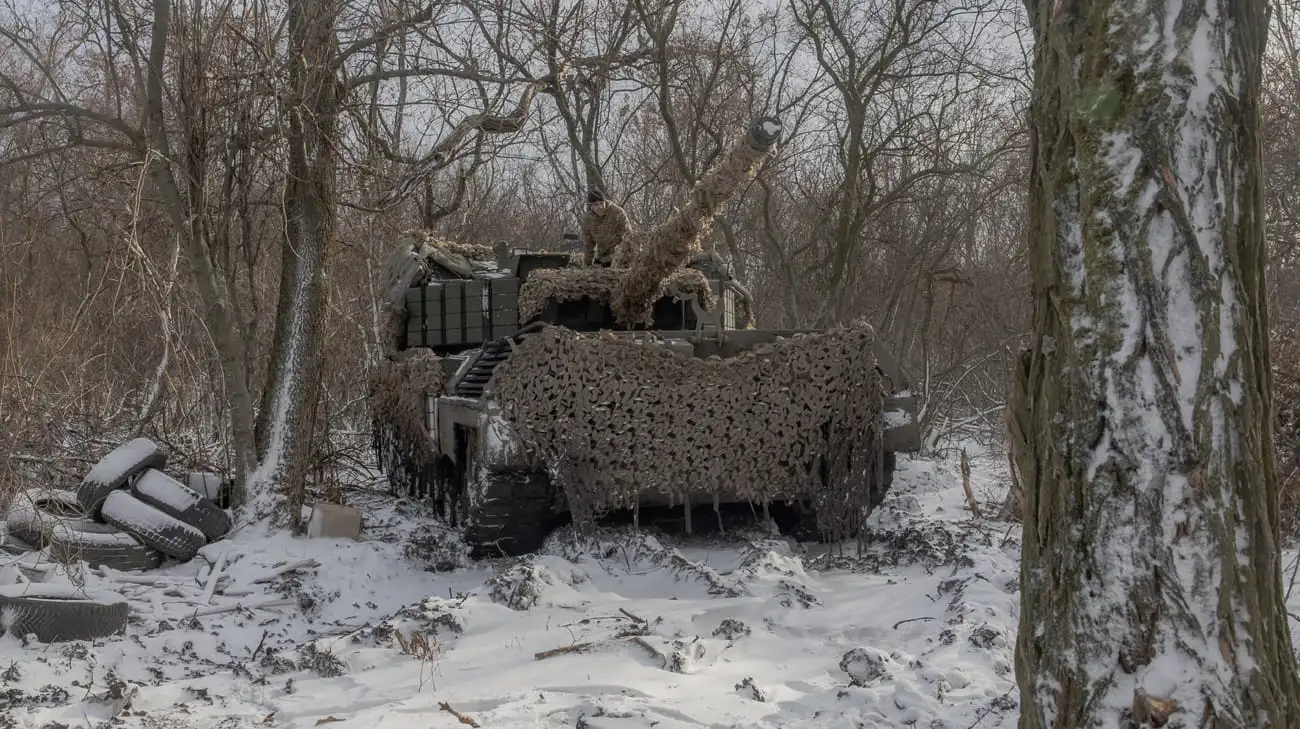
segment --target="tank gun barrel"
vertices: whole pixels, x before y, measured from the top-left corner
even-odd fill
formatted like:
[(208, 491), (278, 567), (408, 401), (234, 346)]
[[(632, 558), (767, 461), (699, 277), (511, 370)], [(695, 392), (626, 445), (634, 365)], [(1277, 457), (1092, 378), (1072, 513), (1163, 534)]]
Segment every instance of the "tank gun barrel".
[(781, 135), (782, 125), (778, 117), (764, 116), (755, 120), (744, 134), (738, 138), (717, 163), (701, 177), (691, 190), (687, 201), (662, 223), (647, 233), (639, 249), (634, 252), (622, 283), (621, 290), (614, 303), (615, 314), (625, 323), (633, 324), (644, 320), (645, 313), (650, 307), (662, 281), (689, 260), (700, 249), (700, 240), (725, 202), (756, 174), (759, 166), (776, 145)]

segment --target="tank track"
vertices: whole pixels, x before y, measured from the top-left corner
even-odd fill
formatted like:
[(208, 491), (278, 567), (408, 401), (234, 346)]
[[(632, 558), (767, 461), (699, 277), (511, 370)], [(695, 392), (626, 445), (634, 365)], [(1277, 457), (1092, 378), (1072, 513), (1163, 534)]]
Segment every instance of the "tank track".
[(476, 559), (506, 556), (518, 556), (539, 550), (550, 530), (548, 522), (552, 516), (552, 493), (548, 476), (539, 472), (482, 473), (483, 497), (464, 533), (464, 540), (471, 548), (471, 555)]

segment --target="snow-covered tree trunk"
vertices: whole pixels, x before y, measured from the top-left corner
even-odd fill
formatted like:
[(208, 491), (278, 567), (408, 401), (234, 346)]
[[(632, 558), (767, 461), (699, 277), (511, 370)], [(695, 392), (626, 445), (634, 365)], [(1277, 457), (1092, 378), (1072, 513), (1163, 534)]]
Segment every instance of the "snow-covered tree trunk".
[(327, 268), (337, 236), (335, 215), (339, 93), (337, 68), (338, 44), (335, 25), (339, 11), (340, 0), (291, 0), (288, 5), (290, 87), (286, 102), (288, 161), (285, 200), (286, 223), (274, 349), (259, 431), (260, 459), (258, 470), (250, 481), (251, 499), (259, 508), (269, 505), (267, 490), (274, 487), (282, 496), (297, 497), (302, 493), (320, 392), (323, 338), (328, 302)]
[(1257, 98), (1267, 18), (1264, 0), (1028, 0), (1036, 36), (1031, 219), (1036, 341), (1017, 372), (1017, 402), (1011, 421), (1025, 499), (1021, 626), (1017, 651), (1023, 729), (1090, 727), (1300, 727), (1300, 689), (1283, 600), (1271, 415)]

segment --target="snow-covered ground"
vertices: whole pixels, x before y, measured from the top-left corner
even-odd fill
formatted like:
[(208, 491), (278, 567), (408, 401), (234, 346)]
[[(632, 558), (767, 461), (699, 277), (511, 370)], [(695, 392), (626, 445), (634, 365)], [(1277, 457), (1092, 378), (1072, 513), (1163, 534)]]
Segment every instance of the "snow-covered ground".
[[(970, 518), (955, 464), (902, 459), (895, 487), (869, 524), (868, 545), (794, 545), (758, 532), (721, 538), (666, 537), (613, 529), (581, 539), (569, 529), (555, 535), (542, 555), (469, 566), (446, 548), (448, 537), (421, 519), (420, 508), (371, 493), (356, 496), (370, 518), (361, 543), (242, 533), (207, 548), (203, 559), (147, 573), (155, 584), (125, 584), (123, 575), (84, 574), (87, 585), (125, 591), (136, 607), (127, 635), (99, 642), (24, 646), (11, 636), (0, 639), (0, 727), (297, 727), (398, 729), (448, 727), (692, 728), (1013, 727), (1018, 716), (1013, 667), (1020, 530), (1006, 523)], [(976, 459), (972, 485), (984, 503), (998, 504), (1006, 481), (1003, 459)]]

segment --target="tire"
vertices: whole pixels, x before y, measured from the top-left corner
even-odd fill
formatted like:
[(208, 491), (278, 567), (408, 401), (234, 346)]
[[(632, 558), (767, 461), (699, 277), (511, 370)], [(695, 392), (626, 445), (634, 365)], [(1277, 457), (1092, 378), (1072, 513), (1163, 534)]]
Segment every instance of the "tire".
[(0, 553), (6, 554), (12, 556), (21, 556), (30, 552), (38, 551), (38, 549), (30, 544), (16, 538), (11, 534), (6, 534), (4, 541), (0, 545)]
[(20, 638), (34, 633), (39, 641), (48, 643), (72, 640), (92, 640), (106, 637), (125, 631), (130, 608), (125, 598), (117, 593), (105, 591), (87, 591), (68, 585), (27, 583), (0, 586), (0, 630)]
[(215, 541), (228, 534), (232, 526), (232, 519), (218, 505), (194, 492), (183, 484), (158, 470), (150, 469), (142, 473), (131, 485), (131, 493), (139, 500), (174, 518), (198, 529), (208, 541)]
[(97, 518), (104, 502), (108, 495), (125, 486), (134, 475), (151, 468), (160, 470), (166, 467), (167, 458), (159, 445), (150, 439), (141, 437), (125, 443), (104, 456), (86, 475), (78, 489), (77, 496), (82, 506), (92, 518)]
[(51, 560), (62, 563), (84, 561), (92, 567), (104, 566), (121, 571), (146, 570), (155, 569), (162, 564), (164, 557), (162, 553), (141, 543), (133, 536), (111, 525), (81, 519), (65, 521), (54, 526), (50, 533), (45, 551)]
[(539, 549), (551, 531), (548, 524), (552, 516), (552, 495), (548, 475), (538, 472), (488, 472), (482, 476), (486, 481), (483, 499), (470, 515), (469, 524), (464, 533), (464, 540), (471, 548), (471, 556), (475, 559), (524, 555)]
[(76, 494), (72, 491), (40, 488), (33, 488), (16, 495), (10, 503), (5, 519), (7, 534), (38, 549), (46, 545), (51, 528), (60, 521), (83, 516), (84, 512)]
[(137, 499), (126, 491), (113, 491), (104, 501), (101, 512), (104, 521), (138, 539), (141, 543), (177, 560), (188, 561), (196, 555), (198, 550), (206, 544), (206, 539), (198, 529), (175, 518)]

